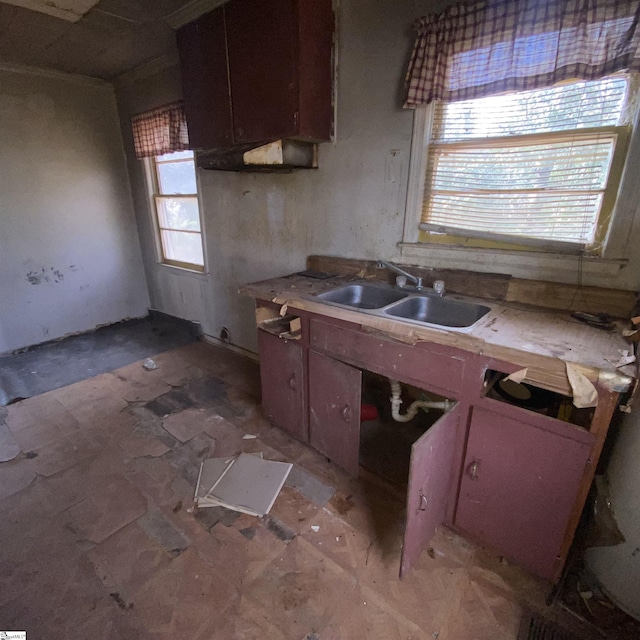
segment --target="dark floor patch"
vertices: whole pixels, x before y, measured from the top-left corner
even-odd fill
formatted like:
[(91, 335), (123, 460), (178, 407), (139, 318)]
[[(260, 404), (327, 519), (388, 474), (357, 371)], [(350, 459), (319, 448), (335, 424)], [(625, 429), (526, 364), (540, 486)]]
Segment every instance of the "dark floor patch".
[(180, 554), (189, 546), (189, 542), (185, 536), (179, 531), (164, 517), (160, 511), (155, 510), (150, 510), (136, 521), (147, 534), (147, 535), (155, 540), (169, 552), (174, 557)]
[(165, 454), (164, 458), (168, 460), (178, 471), (183, 478), (191, 485), (195, 487), (198, 477), (201, 464), (204, 459), (213, 455), (215, 448), (215, 440), (206, 434), (202, 433), (185, 443), (181, 443), (175, 439), (171, 451)]
[(343, 515), (347, 513), (352, 510), (356, 506), (352, 500), (352, 496), (348, 496), (344, 498), (338, 495), (332, 500), (332, 504), (339, 514)]
[(142, 405), (137, 406), (131, 403), (124, 411), (133, 416), (136, 421), (136, 426), (131, 435), (142, 436), (148, 436), (156, 438), (161, 441), (164, 445), (170, 449), (181, 446), (181, 443), (163, 428), (161, 418), (150, 412)]
[(38, 453), (34, 451), (31, 451), (24, 454), (27, 459), (32, 459), (37, 457), (38, 455)]
[(174, 389), (144, 404), (145, 407), (157, 416), (162, 417), (175, 413), (194, 406), (194, 403), (188, 395), (179, 389)]
[(293, 530), (288, 527), (283, 523), (270, 515), (268, 515), (263, 518), (268, 529), (281, 540), (287, 543), (291, 542), (295, 538), (296, 534)]
[(241, 529), (240, 532), (246, 539), (251, 540), (253, 539), (256, 533), (256, 528), (254, 527), (246, 527), (248, 528)]
[(240, 513), (220, 506), (218, 507), (208, 507), (198, 509), (195, 518), (205, 530), (209, 531), (219, 523), (226, 527), (232, 526), (237, 518), (240, 516)]
[(547, 620), (538, 614), (530, 612), (525, 612), (522, 619), (517, 640), (581, 640), (581, 638), (563, 629), (553, 622)]
[(27, 398), (83, 380), (113, 370), (158, 353), (184, 345), (194, 341), (193, 331), (181, 321), (173, 321), (166, 316), (153, 319), (148, 318), (126, 321), (103, 327), (91, 332), (40, 345), (19, 353), (0, 357), (0, 405), (6, 405), (18, 398)]
[(109, 594), (111, 598), (115, 599), (114, 600), (121, 609), (125, 609), (132, 608), (134, 604), (130, 603), (127, 606), (127, 604), (120, 595), (120, 593), (118, 592), (113, 592)]
[(316, 477), (297, 465), (294, 464), (286, 480), (285, 484), (297, 490), (298, 492), (318, 506), (322, 507), (325, 506), (335, 493), (334, 487), (325, 484)]
[(211, 377), (205, 377), (192, 380), (179, 389), (190, 398), (195, 406), (202, 407), (207, 407), (216, 406), (226, 396), (226, 386), (225, 382), (217, 378)]

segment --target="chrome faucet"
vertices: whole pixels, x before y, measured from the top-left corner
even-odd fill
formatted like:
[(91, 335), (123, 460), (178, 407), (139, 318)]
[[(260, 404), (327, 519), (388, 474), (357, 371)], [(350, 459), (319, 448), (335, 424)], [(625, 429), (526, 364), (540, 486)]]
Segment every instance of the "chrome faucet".
[(378, 260), (377, 264), (377, 268), (386, 268), (400, 275), (405, 277), (409, 280), (415, 283), (416, 290), (422, 290), (423, 286), (422, 282), (422, 278), (414, 276), (406, 271), (390, 263), (382, 260)]

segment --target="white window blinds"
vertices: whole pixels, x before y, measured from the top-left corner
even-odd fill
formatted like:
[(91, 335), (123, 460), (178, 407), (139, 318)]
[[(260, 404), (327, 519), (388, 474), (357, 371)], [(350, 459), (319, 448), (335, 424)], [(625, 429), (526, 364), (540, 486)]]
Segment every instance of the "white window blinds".
[(421, 228), (428, 231), (546, 246), (582, 248), (593, 244), (619, 134), (619, 124), (627, 86), (627, 78), (619, 77), (453, 103), (436, 105), (431, 130)]

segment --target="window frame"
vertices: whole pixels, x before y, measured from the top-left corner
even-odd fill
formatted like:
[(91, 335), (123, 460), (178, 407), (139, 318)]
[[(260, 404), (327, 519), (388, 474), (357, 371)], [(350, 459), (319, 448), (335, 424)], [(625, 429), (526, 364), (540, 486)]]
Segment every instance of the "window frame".
[[(616, 200), (620, 194), (629, 153), (631, 140), (635, 128), (628, 124), (600, 127), (596, 128), (608, 133), (613, 132), (617, 138), (609, 170), (609, 177), (599, 214), (593, 247), (557, 241), (550, 241), (522, 238), (522, 240), (488, 232), (465, 234), (463, 230), (456, 234), (453, 230), (436, 234), (425, 229), (422, 220), (422, 215), (430, 145), (435, 108), (435, 103), (415, 108), (411, 148), (403, 239), (399, 245), (403, 254), (419, 254), (420, 247), (463, 249), (484, 252), (491, 250), (518, 255), (527, 252), (545, 255), (592, 257), (604, 258), (610, 233), (615, 223)], [(623, 108), (624, 114), (634, 90), (634, 80), (629, 77), (627, 103)], [(526, 134), (518, 137), (534, 139), (546, 134)], [(477, 142), (480, 147), (486, 140), (479, 138)], [(472, 146), (475, 140), (471, 140), (462, 144)], [(580, 134), (590, 129), (579, 129)]]
[[(187, 162), (192, 161), (194, 165), (196, 188), (196, 194), (163, 194), (160, 190), (160, 179), (158, 173), (158, 167), (157, 156), (145, 158), (145, 169), (148, 187), (148, 194), (151, 213), (151, 218), (156, 248), (156, 262), (161, 265), (198, 274), (208, 274), (204, 223), (200, 195), (200, 183), (196, 161), (195, 152), (191, 152), (192, 158), (183, 158), (177, 159), (173, 162)], [(158, 200), (172, 197), (195, 198), (198, 209), (198, 216), (200, 227), (200, 231), (179, 231), (186, 233), (191, 233), (199, 235), (203, 254), (203, 265), (170, 259), (165, 256), (161, 233), (163, 229), (158, 212)]]

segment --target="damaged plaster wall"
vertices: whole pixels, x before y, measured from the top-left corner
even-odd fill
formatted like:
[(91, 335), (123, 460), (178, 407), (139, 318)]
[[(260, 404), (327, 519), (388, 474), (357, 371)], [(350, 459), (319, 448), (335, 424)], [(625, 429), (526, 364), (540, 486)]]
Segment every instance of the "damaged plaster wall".
[[(425, 0), (339, 0), (338, 19), (337, 142), (319, 145), (319, 169), (288, 174), (239, 174), (200, 170), (199, 177), (210, 275), (195, 275), (158, 264), (142, 164), (133, 157), (130, 115), (181, 97), (179, 70), (176, 65), (122, 81), (117, 91), (135, 204), (152, 305), (165, 312), (201, 322), (205, 334), (218, 338), (223, 327), (228, 327), (232, 344), (256, 350), (253, 302), (236, 294), (241, 284), (302, 270), (308, 254), (327, 254), (353, 258), (402, 260), (398, 246), (403, 233), (414, 112), (402, 108), (404, 74), (414, 39), (412, 25), (416, 17), (441, 9), (448, 3)], [(640, 243), (631, 240), (640, 236), (640, 217), (635, 214), (639, 200), (640, 182), (632, 180), (623, 197), (625, 224), (617, 229), (624, 236), (619, 257), (629, 257), (629, 267), (610, 264), (584, 283), (623, 288), (638, 286), (640, 267)], [(581, 278), (577, 265), (549, 263), (535, 256), (520, 277), (551, 279), (573, 283)], [(426, 255), (405, 259), (408, 263), (463, 268), (459, 253), (431, 247)], [(498, 268), (496, 255), (478, 255), (474, 270), (512, 272), (523, 264), (523, 255), (504, 256)], [(640, 164), (640, 138), (632, 148), (630, 176)]]
[(218, 337), (223, 327), (228, 327), (232, 344), (256, 351), (253, 301), (238, 295), (237, 288), (244, 283), (304, 269), (307, 255), (314, 253), (373, 258), (392, 256), (402, 235), (413, 113), (402, 109), (402, 74), (411, 48), (413, 19), (424, 10), (425, 3), (407, 1), (400, 3), (383, 0), (341, 0), (339, 15), (339, 52), (337, 142), (319, 145), (319, 169), (288, 174), (240, 174), (199, 170), (199, 177), (210, 275), (191, 274), (158, 264), (142, 161), (134, 160), (129, 116), (181, 97), (179, 72), (176, 65), (146, 77), (125, 79), (116, 87), (152, 306), (169, 313), (201, 322), (206, 335)]
[(0, 264), (0, 354), (125, 319), (145, 315), (148, 308), (148, 296), (133, 212), (113, 89), (109, 84), (53, 73), (39, 74), (32, 69), (0, 69)]

